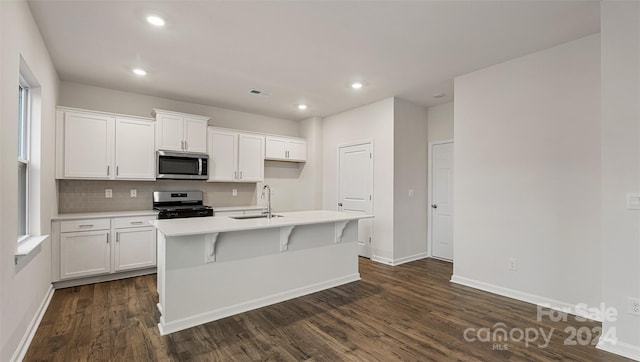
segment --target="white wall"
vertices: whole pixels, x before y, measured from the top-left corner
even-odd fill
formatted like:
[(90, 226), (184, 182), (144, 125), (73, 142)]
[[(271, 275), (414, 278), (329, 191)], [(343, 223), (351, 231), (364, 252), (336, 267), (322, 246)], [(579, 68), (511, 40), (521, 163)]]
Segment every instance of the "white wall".
[(640, 317), (627, 314), (628, 297), (640, 298), (640, 223), (638, 210), (627, 210), (625, 200), (627, 192), (640, 192), (640, 2), (604, 1), (602, 5), (602, 136), (602, 236), (601, 240), (602, 288), (603, 299), (607, 307), (615, 307), (619, 311), (618, 320), (604, 320), (603, 329), (615, 328), (619, 342), (615, 345), (605, 344), (600, 347), (640, 360)]
[[(409, 102), (396, 98), (394, 105), (394, 229), (394, 261), (412, 260), (426, 256), (427, 250), (427, 120), (427, 109)], [(412, 195), (408, 194), (412, 189)]]
[(446, 140), (454, 138), (454, 103), (452, 102), (447, 103), (427, 108), (428, 129), (427, 132), (429, 142)]
[(323, 209), (332, 210), (337, 210), (337, 147), (341, 145), (366, 140), (374, 140), (374, 184), (373, 205), (374, 211), (372, 249), (373, 255), (387, 259), (393, 259), (393, 221), (393, 163), (394, 151), (393, 138), (394, 98), (389, 98), (335, 115), (324, 118), (323, 123), (323, 165), (322, 169), (323, 201)]
[(61, 83), (60, 92), (60, 106), (66, 106), (108, 112), (112, 112), (145, 117), (151, 117), (152, 108), (157, 108), (212, 117), (208, 125), (257, 132), (291, 136), (299, 136), (298, 123), (295, 121), (276, 118), (255, 114), (168, 99), (141, 94), (121, 91), (65, 81)]
[[(454, 280), (466, 280), (492, 287), (528, 294), (534, 298), (553, 300), (575, 305), (582, 302), (595, 307), (601, 301), (600, 242), (600, 35), (593, 35), (456, 78), (455, 82), (454, 209)], [(517, 271), (508, 271), (508, 258), (517, 259)]]
[(50, 218), (57, 208), (56, 203), (54, 172), (54, 133), (55, 107), (58, 96), (59, 81), (46, 48), (26, 2), (22, 1), (0, 1), (0, 84), (2, 96), (0, 100), (0, 143), (2, 150), (0, 157), (0, 187), (3, 191), (0, 195), (0, 347), (0, 360), (7, 361), (11, 359), (44, 300), (51, 284), (51, 254), (49, 241), (42, 245), (40, 250), (18, 265), (14, 264), (18, 233), (17, 226), (17, 133), (18, 105), (17, 89), (21, 55), (41, 86), (34, 91), (41, 96), (41, 119), (34, 119), (33, 143), (32, 154), (35, 182), (41, 190), (41, 194), (33, 194), (32, 204), (39, 212), (31, 218), (32, 229), (47, 235), (50, 231)]

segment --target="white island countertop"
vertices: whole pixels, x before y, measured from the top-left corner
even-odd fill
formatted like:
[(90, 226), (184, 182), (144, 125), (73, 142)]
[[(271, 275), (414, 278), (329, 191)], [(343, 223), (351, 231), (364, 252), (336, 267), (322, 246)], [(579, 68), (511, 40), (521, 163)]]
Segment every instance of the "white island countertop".
[(154, 220), (150, 223), (167, 237), (183, 236), (258, 229), (300, 225), (315, 224), (364, 219), (373, 217), (372, 215), (358, 214), (324, 210), (316, 210), (312, 211), (288, 212), (278, 212), (273, 214), (277, 215), (281, 215), (281, 217), (247, 219), (237, 219), (227, 216)]

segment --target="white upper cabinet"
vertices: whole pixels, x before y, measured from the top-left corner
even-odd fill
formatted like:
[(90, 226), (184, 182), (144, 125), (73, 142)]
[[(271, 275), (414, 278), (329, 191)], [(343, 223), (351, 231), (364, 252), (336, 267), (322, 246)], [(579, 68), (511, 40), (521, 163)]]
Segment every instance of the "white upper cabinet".
[(264, 137), (259, 135), (247, 134), (240, 133), (238, 136), (239, 140), (238, 145), (238, 157), (239, 181), (244, 182), (256, 182), (263, 181), (264, 177)]
[(75, 112), (66, 112), (63, 119), (64, 139), (64, 169), (63, 176), (67, 178), (100, 179), (109, 179), (113, 174), (113, 158), (114, 126), (115, 118), (103, 115)]
[(161, 150), (207, 153), (207, 124), (209, 117), (186, 114), (158, 109), (154, 109), (154, 113), (156, 118), (156, 149)]
[(151, 119), (135, 118), (128, 118), (106, 113), (59, 108), (57, 112), (56, 169), (56, 178), (85, 179), (99, 179), (112, 180), (116, 179), (131, 180), (155, 180), (155, 169), (154, 124)]
[(263, 181), (264, 177), (264, 136), (253, 134), (248, 134), (210, 127), (208, 131), (209, 175), (209, 181), (216, 182), (256, 182)]
[(154, 126), (153, 122), (135, 120), (124, 118), (116, 118), (115, 157), (115, 179), (134, 179), (138, 180), (147, 179), (154, 180), (155, 175)]
[(222, 181), (233, 182), (237, 180), (238, 151), (238, 133), (215, 129), (210, 127), (208, 130), (208, 138), (209, 158), (208, 165), (209, 181)]
[(300, 162), (306, 162), (306, 141), (302, 139), (294, 138), (266, 136), (265, 159), (270, 160)]

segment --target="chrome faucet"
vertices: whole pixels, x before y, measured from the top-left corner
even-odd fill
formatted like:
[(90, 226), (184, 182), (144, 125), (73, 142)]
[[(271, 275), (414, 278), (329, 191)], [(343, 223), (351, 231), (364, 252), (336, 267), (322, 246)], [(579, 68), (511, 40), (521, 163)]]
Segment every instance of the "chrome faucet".
[(261, 198), (264, 199), (265, 197), (265, 190), (268, 190), (267, 203), (267, 217), (269, 220), (272, 216), (271, 201), (271, 190), (269, 185), (264, 185), (262, 191), (262, 193)]

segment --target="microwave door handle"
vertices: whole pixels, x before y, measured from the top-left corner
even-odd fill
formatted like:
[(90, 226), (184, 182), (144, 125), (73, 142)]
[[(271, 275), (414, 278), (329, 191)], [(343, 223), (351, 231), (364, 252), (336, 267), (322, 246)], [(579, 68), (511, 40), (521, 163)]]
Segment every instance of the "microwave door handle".
[(203, 158), (199, 158), (198, 160), (198, 164), (199, 168), (198, 171), (198, 175), (202, 175), (203, 168), (202, 159)]

